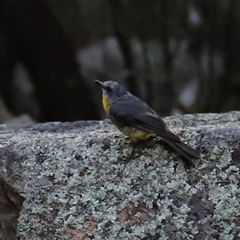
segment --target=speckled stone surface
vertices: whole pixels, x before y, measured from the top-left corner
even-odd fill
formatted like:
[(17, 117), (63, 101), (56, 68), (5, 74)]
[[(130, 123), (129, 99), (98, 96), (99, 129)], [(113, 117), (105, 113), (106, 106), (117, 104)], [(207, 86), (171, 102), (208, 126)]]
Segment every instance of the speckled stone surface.
[(3, 178), (0, 175), (0, 240), (13, 240), (17, 239), (17, 232), (18, 220), (24, 199), (18, 192), (17, 190), (12, 187), (12, 186), (5, 182)]
[(142, 239), (146, 240), (165, 239), (200, 239), (240, 239), (240, 111), (221, 114), (200, 114), (170, 117), (165, 119), (170, 129), (181, 137), (184, 142), (201, 151), (201, 157), (195, 161), (195, 167), (189, 169), (185, 168), (182, 160), (172, 151), (160, 144), (152, 148), (147, 148), (140, 150), (136, 157), (128, 162), (120, 160), (131, 152), (132, 148), (128, 140), (106, 120), (102, 121), (90, 121), (70, 123), (52, 123), (38, 124), (27, 127), (19, 127), (0, 125), (0, 175), (21, 192), (25, 199), (18, 227), (20, 240), (28, 239), (122, 239), (127, 240)]

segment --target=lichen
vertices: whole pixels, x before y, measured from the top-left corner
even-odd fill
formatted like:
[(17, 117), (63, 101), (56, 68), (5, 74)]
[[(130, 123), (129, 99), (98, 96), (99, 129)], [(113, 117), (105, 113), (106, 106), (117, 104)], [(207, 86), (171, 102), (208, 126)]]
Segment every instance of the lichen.
[[(137, 149), (135, 157), (129, 161), (124, 160), (132, 150), (130, 142), (107, 121), (75, 123), (40, 124), (26, 129), (9, 129), (11, 136), (8, 140), (8, 145), (4, 144), (1, 152), (4, 177), (11, 179), (13, 183), (25, 196), (24, 208), (19, 223), (19, 231), (20, 239), (66, 239), (77, 233), (85, 239), (193, 239), (201, 234), (202, 239), (213, 239), (217, 234), (220, 239), (231, 239), (239, 237), (240, 205), (238, 200), (240, 195), (239, 184), (239, 168), (233, 160), (233, 149), (239, 149), (240, 130), (238, 121), (240, 114), (236, 112), (225, 114), (203, 114), (172, 117), (166, 119), (170, 129), (181, 137), (184, 142), (201, 150), (201, 158), (194, 161), (195, 166), (190, 169), (186, 169), (182, 160), (174, 152), (164, 147), (161, 143), (151, 148)], [(1, 129), (6, 132), (7, 128)]]

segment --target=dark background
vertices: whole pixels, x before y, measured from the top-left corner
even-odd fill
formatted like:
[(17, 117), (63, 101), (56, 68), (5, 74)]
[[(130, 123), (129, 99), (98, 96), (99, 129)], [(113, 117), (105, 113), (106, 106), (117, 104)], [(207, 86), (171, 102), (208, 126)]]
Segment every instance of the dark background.
[(149, 1), (125, 1), (121, 0), (81, 1), (60, 1), (52, 0), (46, 1), (40, 0), (24, 1), (18, 0), (12, 1), (0, 0), (0, 116), (0, 122), (5, 122), (14, 117), (26, 113), (36, 121), (70, 121), (88, 119), (99, 119), (103, 117), (100, 98), (101, 91), (94, 83), (94, 79), (105, 80), (113, 79), (122, 83), (133, 93), (149, 103), (162, 116), (179, 113), (214, 112), (223, 112), (240, 109), (240, 2), (234, 0), (224, 1), (220, 0), (210, 1), (179, 1), (175, 0)]

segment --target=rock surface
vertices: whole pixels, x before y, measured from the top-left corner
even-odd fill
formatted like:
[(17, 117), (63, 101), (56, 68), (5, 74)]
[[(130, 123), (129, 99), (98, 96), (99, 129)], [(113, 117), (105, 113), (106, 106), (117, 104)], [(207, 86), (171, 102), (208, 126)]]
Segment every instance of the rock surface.
[(170, 129), (181, 137), (184, 142), (201, 151), (201, 157), (195, 161), (195, 168), (185, 169), (183, 162), (174, 152), (159, 143), (153, 148), (139, 150), (135, 158), (128, 162), (122, 160), (130, 153), (132, 148), (128, 140), (107, 121), (90, 121), (70, 123), (52, 123), (38, 124), (27, 127), (0, 125), (0, 175), (19, 190), (25, 199), (18, 227), (20, 240), (27, 239), (122, 239), (142, 239), (146, 240), (165, 239), (240, 239), (240, 233), (240, 123), (240, 112), (232, 112), (223, 114), (200, 114), (170, 117), (165, 119)]
[(15, 240), (17, 237), (17, 230), (18, 220), (24, 199), (18, 192), (17, 190), (10, 185), (1, 177), (0, 178), (0, 240)]

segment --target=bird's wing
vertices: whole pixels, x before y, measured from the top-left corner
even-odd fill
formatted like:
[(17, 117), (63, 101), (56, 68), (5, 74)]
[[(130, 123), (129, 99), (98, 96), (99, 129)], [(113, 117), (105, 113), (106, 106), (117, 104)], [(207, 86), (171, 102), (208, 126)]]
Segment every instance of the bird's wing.
[(157, 113), (153, 110), (144, 102), (134, 96), (130, 94), (126, 94), (113, 103), (110, 109), (110, 113), (115, 120), (123, 125), (128, 127), (132, 127), (151, 133), (153, 133), (163, 138), (170, 139), (176, 141), (180, 141), (179, 137), (174, 134), (169, 130), (164, 122)]

